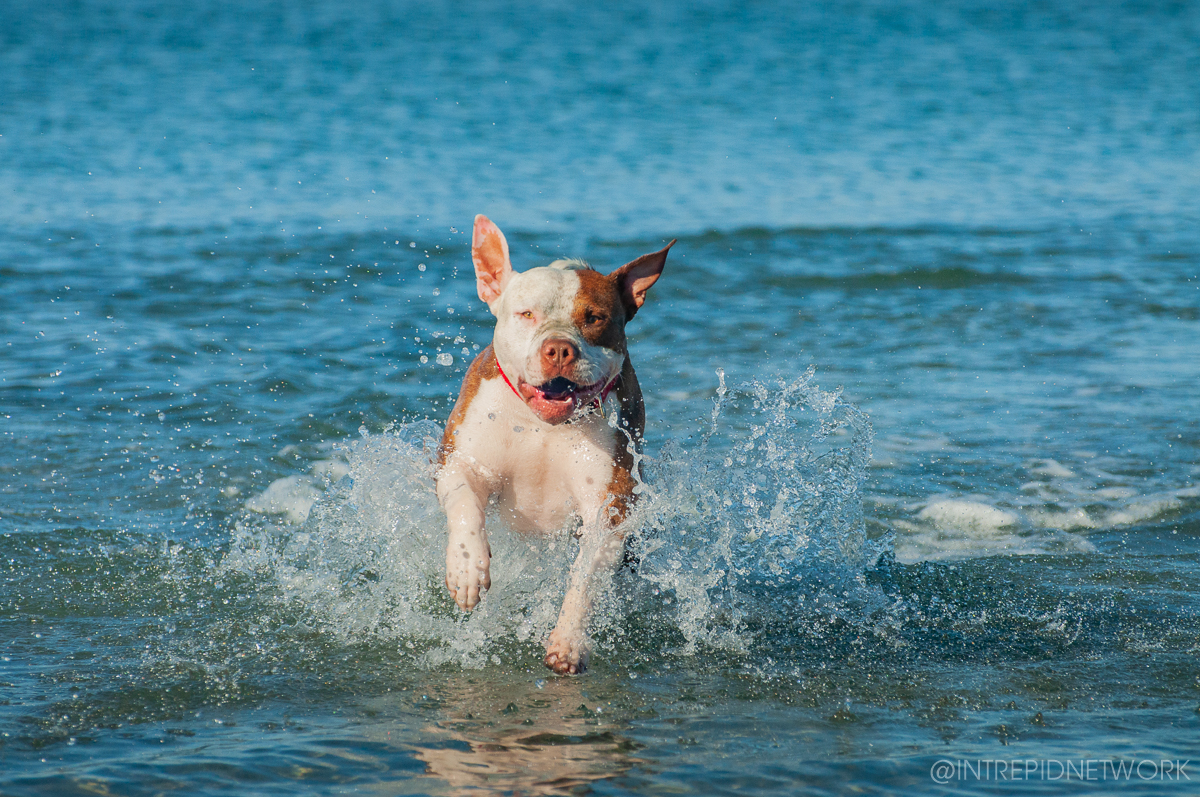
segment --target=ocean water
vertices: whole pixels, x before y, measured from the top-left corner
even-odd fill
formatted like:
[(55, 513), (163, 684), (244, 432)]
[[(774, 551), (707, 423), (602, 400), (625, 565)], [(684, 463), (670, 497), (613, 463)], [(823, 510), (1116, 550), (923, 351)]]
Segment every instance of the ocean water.
[[(1200, 767), (1200, 8), (1198, 3), (785, 3), (557, 4), (52, 2), (0, 10), (0, 794), (765, 794), (1194, 793)], [(619, 574), (597, 613), (593, 665), (583, 677), (553, 677), (540, 662), (574, 544), (568, 533), (537, 543), (497, 528), (493, 589), (474, 614), (460, 615), (441, 586), (444, 521), (432, 491), (432, 450), (470, 357), (490, 340), (489, 314), (475, 296), (468, 249), (471, 218), (482, 211), (507, 233), (518, 270), (572, 254), (606, 271), (678, 237), (664, 275), (628, 331), (649, 414), (633, 547), (641, 562)]]

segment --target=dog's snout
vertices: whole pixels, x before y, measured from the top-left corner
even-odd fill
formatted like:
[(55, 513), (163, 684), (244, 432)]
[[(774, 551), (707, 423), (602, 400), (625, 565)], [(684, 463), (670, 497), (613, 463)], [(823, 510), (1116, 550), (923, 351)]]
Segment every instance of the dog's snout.
[(557, 338), (550, 338), (543, 343), (541, 349), (541, 355), (544, 365), (559, 372), (571, 366), (579, 357), (579, 351), (575, 344), (568, 340)]

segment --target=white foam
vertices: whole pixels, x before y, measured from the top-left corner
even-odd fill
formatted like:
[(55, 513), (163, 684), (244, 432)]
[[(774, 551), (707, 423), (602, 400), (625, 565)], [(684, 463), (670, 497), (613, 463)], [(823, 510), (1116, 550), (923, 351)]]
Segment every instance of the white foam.
[(931, 522), (940, 529), (975, 531), (993, 531), (1015, 525), (1020, 521), (1017, 515), (980, 502), (964, 500), (945, 499), (931, 502), (918, 513), (917, 517)]
[(1073, 522), (1075, 528), (1089, 527), (1090, 519), (1085, 515), (1044, 513), (1040, 520), (998, 507), (980, 500), (963, 498), (939, 498), (931, 501), (915, 515), (915, 521), (898, 520), (893, 524), (904, 533), (896, 535), (895, 554), (898, 561), (909, 563), (920, 561), (948, 561), (1001, 555), (1010, 556), (1060, 554), (1096, 551), (1095, 546), (1084, 537), (1067, 532), (1067, 521)]
[(1134, 479), (1084, 463), (1074, 469), (1054, 459), (1046, 458), (1027, 461), (1024, 469), (1047, 479), (1021, 483), (1019, 493), (996, 496), (940, 496), (930, 499), (926, 505), (908, 518), (885, 517), (899, 512), (883, 502), (876, 502), (883, 516), (874, 522), (900, 530), (895, 540), (896, 556), (901, 562), (927, 559), (954, 559), (983, 556), (1089, 552), (1097, 549), (1081, 532), (1130, 526), (1158, 521), (1191, 505), (1200, 495), (1200, 487), (1192, 486), (1143, 495), (1130, 484)]
[(351, 473), (349, 464), (343, 460), (337, 459), (328, 459), (324, 460), (319, 460), (313, 463), (310, 469), (310, 473), (326, 480), (331, 483), (339, 481)]
[(1059, 511), (1032, 509), (1027, 514), (1031, 521), (1036, 525), (1043, 528), (1055, 528), (1064, 530), (1081, 529), (1092, 529), (1100, 527), (1101, 523), (1095, 519), (1085, 510), (1080, 507), (1066, 511)]
[(1111, 526), (1130, 525), (1148, 520), (1154, 519), (1168, 512), (1178, 509), (1183, 503), (1176, 498), (1164, 496), (1144, 499), (1131, 502), (1125, 506), (1109, 513), (1105, 519), (1105, 523)]
[[(244, 506), (247, 510), (261, 514), (284, 515), (291, 524), (301, 524), (307, 519), (312, 507), (323, 495), (325, 487), (338, 481), (351, 473), (349, 465), (342, 459), (326, 459), (313, 462), (307, 475), (292, 475), (275, 480), (263, 492), (253, 496), (245, 502)], [(296, 454), (295, 446), (288, 446), (281, 451), (279, 455)], [(232, 497), (239, 493), (233, 488), (235, 492), (226, 492)]]
[(253, 512), (265, 514), (283, 514), (293, 523), (301, 523), (307, 518), (313, 504), (321, 497), (322, 493), (314, 483), (310, 476), (292, 475), (275, 480), (263, 492), (253, 496), (245, 502), (245, 508)]
[(1050, 530), (1031, 532), (1021, 532), (1014, 529), (1002, 528), (975, 531), (932, 529), (901, 521), (896, 524), (906, 530), (905, 534), (895, 536), (895, 555), (898, 562), (913, 563), (920, 561), (951, 561), (994, 556), (1057, 555), (1075, 553), (1090, 553), (1096, 550), (1095, 546), (1083, 536)]
[(1107, 488), (1102, 488), (1092, 491), (1092, 495), (1101, 500), (1113, 500), (1130, 498), (1137, 495), (1137, 491), (1127, 487), (1111, 487)]
[(1042, 475), (1048, 476), (1052, 478), (1070, 478), (1075, 476), (1075, 473), (1054, 459), (1037, 460), (1028, 467), (1029, 472)]

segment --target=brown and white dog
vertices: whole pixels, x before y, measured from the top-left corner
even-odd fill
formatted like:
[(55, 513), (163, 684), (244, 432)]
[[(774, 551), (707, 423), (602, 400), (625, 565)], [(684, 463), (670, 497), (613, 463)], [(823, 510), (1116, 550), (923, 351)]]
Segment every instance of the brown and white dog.
[[(493, 223), (482, 215), (475, 218), (472, 247), (478, 294), (497, 318), (493, 341), (471, 364), (442, 438), (436, 482), (438, 498), (448, 517), (447, 587), (461, 609), (471, 610), (490, 586), (490, 549), (484, 523), (489, 500), (495, 496), (501, 514), (516, 531), (547, 534), (562, 529), (575, 516), (581, 521), (579, 551), (555, 628), (546, 643), (545, 664), (559, 674), (581, 673), (587, 662), (587, 618), (600, 584), (622, 560), (624, 534), (620, 527), (634, 503), (634, 452), (641, 440), (645, 416), (641, 392), (627, 350), (624, 328), (662, 272), (670, 245), (603, 275), (578, 260), (560, 260), (519, 273), (512, 269), (506, 239)], [(604, 413), (615, 404), (615, 425)]]

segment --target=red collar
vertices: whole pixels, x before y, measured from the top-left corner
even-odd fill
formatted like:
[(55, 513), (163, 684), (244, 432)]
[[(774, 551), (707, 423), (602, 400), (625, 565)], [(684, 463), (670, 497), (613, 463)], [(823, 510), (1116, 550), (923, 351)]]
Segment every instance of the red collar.
[[(599, 409), (620, 377), (620, 372), (605, 385), (602, 390), (599, 397), (593, 400), (592, 405)], [(497, 369), (504, 381), (517, 396), (524, 402), (525, 400), (517, 390), (504, 372), (497, 358), (493, 355), (495, 360)]]

